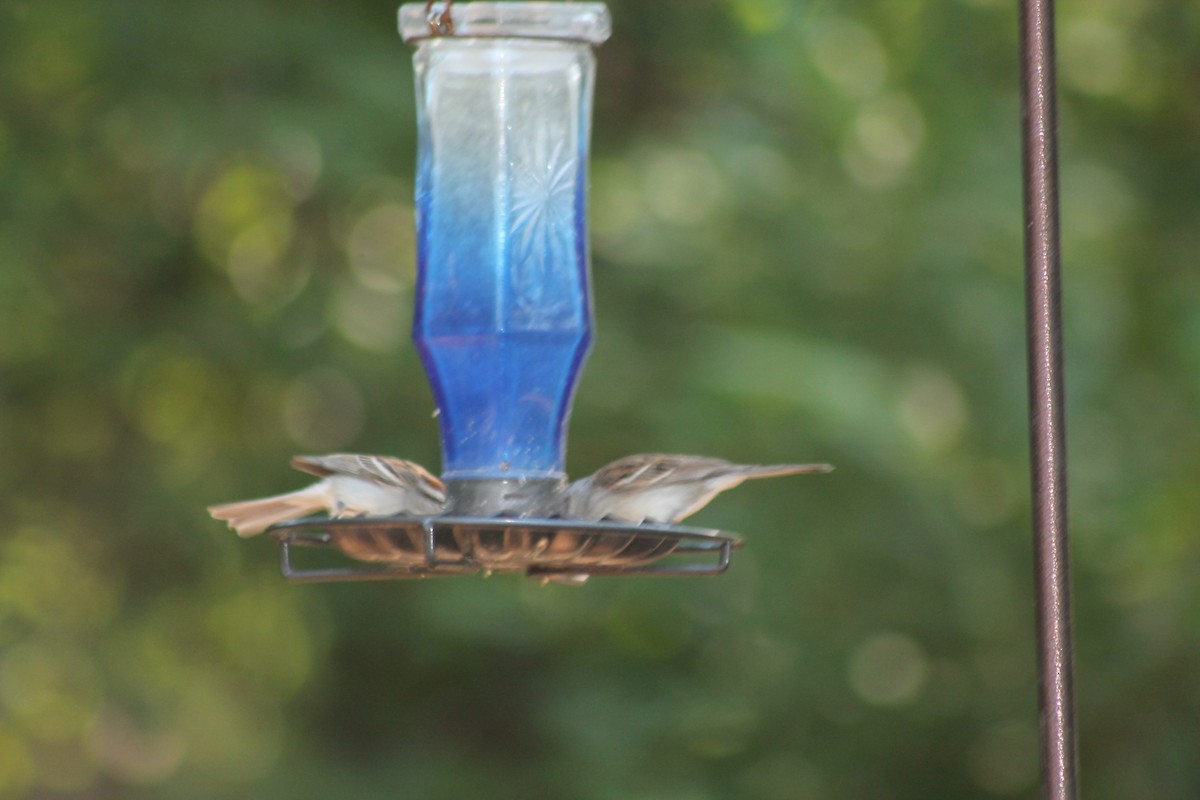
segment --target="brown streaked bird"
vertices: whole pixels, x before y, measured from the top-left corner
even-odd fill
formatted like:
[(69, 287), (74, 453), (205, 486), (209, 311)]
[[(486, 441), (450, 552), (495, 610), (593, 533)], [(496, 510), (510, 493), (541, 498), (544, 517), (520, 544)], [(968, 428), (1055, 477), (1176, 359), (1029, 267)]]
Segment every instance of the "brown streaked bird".
[(574, 482), (566, 490), (566, 511), (568, 517), (592, 521), (606, 518), (626, 522), (674, 523), (698, 511), (721, 492), (734, 487), (749, 479), (797, 474), (830, 472), (834, 467), (827, 464), (740, 465), (716, 458), (682, 455), (643, 454), (625, 457), (602, 468), (592, 475)]
[(387, 516), (403, 514), (428, 515), (442, 513), (446, 503), (445, 487), (441, 481), (416, 463), (388, 456), (349, 454), (332, 454), (323, 456), (295, 456), (290, 464), (297, 469), (318, 476), (321, 480), (305, 489), (270, 497), (211, 506), (207, 509), (213, 517), (227, 522), (242, 538), (258, 534), (274, 524), (324, 510), (332, 517)]

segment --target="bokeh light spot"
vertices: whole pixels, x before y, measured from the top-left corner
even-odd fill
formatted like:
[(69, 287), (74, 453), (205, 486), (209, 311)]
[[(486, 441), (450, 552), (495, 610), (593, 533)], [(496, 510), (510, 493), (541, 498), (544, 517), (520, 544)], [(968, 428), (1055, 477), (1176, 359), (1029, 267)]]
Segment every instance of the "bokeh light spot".
[(212, 676), (205, 676), (193, 670), (194, 679), (185, 686), (175, 723), (183, 735), (186, 748), (185, 765), (228, 782), (241, 783), (259, 778), (269, 771), (278, 759), (282, 748), (282, 723), (278, 707), (240, 692)]
[(664, 150), (647, 163), (643, 180), (644, 191), (648, 206), (656, 215), (665, 221), (680, 225), (694, 225), (706, 221), (716, 213), (726, 193), (726, 183), (710, 158), (698, 152), (679, 150)]
[(887, 65), (885, 53), (877, 38), (864, 26), (845, 18), (831, 15), (814, 24), (808, 31), (807, 42), (814, 64), (825, 79), (848, 96), (859, 98), (869, 97), (881, 88), (886, 77)]
[(603, 240), (612, 237), (616, 238), (625, 234), (643, 212), (642, 205), (643, 197), (637, 172), (625, 162), (596, 160), (591, 167), (591, 184), (589, 194), (589, 227), (592, 234)]
[(182, 736), (176, 731), (152, 732), (119, 709), (110, 706), (105, 707), (87, 733), (85, 744), (89, 758), (105, 773), (125, 783), (141, 785), (158, 783), (168, 778), (178, 770), (186, 751)]
[(306, 262), (301, 259), (284, 263), (283, 258), (291, 242), (292, 233), (290, 224), (284, 224), (284, 218), (271, 218), (250, 226), (241, 231), (229, 246), (226, 268), (234, 288), (243, 299), (250, 303), (273, 302), (286, 302), (299, 294), (308, 282), (311, 272)]
[(922, 367), (910, 373), (901, 389), (899, 400), (899, 416), (905, 427), (922, 449), (935, 453), (943, 452), (954, 446), (960, 439), (968, 419), (966, 400), (962, 390), (952, 378), (940, 370), (932, 367)]
[(373, 291), (354, 284), (349, 284), (340, 288), (333, 299), (332, 317), (337, 330), (348, 340), (367, 350), (382, 353), (392, 352), (401, 344), (411, 321), (411, 298)]
[(970, 775), (977, 786), (990, 793), (1001, 795), (1014, 795), (1034, 787), (1039, 774), (1037, 731), (1028, 723), (1016, 721), (1001, 724), (988, 729), (972, 747), (969, 762)]
[(28, 746), (22, 737), (6, 726), (1, 726), (0, 731), (0, 797), (21, 797), (33, 782), (35, 775), (34, 761)]
[(306, 271), (285, 268), (284, 257), (291, 245), (295, 229), (292, 215), (293, 189), (287, 177), (274, 168), (241, 162), (229, 166), (214, 179), (202, 196), (195, 213), (195, 232), (202, 250), (211, 262), (227, 270), (236, 290), (247, 302), (261, 302), (281, 296), (285, 299), (295, 295), (307, 279)]
[(863, 701), (875, 706), (900, 706), (914, 702), (924, 686), (928, 670), (927, 659), (921, 646), (911, 637), (894, 633), (885, 633), (868, 638), (857, 646), (851, 655), (848, 664), (848, 675), (850, 686)]
[(789, 202), (797, 195), (801, 177), (790, 159), (777, 149), (759, 145), (753, 145), (736, 150), (732, 157), (730, 170), (738, 181), (742, 190), (755, 199), (782, 202)]
[(801, 754), (793, 752), (783, 752), (770, 755), (749, 766), (741, 775), (741, 784), (746, 792), (740, 796), (762, 798), (766, 800), (823, 800), (828, 797), (826, 782), (817, 766)]
[(345, 246), (354, 278), (365, 287), (378, 292), (397, 293), (412, 285), (415, 278), (415, 231), (414, 212), (411, 206), (391, 203), (375, 207), (363, 214), (351, 229)]
[(91, 393), (80, 392), (68, 394), (55, 394), (48, 399), (45, 409), (45, 445), (50, 451), (67, 459), (76, 459), (82, 461), (98, 461), (106, 457), (116, 445), (117, 438), (112, 419), (100, 412), (101, 401)]
[(13, 41), (16, 45), (8, 72), (11, 79), (31, 95), (53, 102), (86, 81), (91, 70), (95, 49), (91, 44), (96, 40), (95, 32), (88, 30), (88, 15), (57, 13), (50, 22), (19, 28), (24, 34)]
[(712, 698), (705, 698), (701, 703), (686, 710), (677, 721), (680, 736), (686, 740), (689, 750), (701, 758), (715, 759), (726, 758), (742, 754), (750, 749), (754, 735), (762, 723), (758, 710), (748, 705), (729, 701), (717, 701)]
[(288, 182), (293, 203), (299, 204), (312, 195), (323, 170), (324, 160), (320, 144), (311, 133), (298, 129), (288, 129), (276, 133), (272, 140), (272, 151), (283, 167)]
[(80, 736), (98, 711), (102, 697), (102, 682), (90, 657), (77, 647), (40, 639), (23, 641), (7, 649), (0, 661), (0, 701), (20, 727), (39, 739), (57, 741)]
[(788, 6), (784, 0), (729, 0), (734, 18), (742, 29), (748, 33), (755, 35), (765, 34), (778, 30), (786, 18)]
[(1084, 18), (1065, 21), (1058, 50), (1064, 81), (1070, 86), (1084, 93), (1094, 95), (1112, 95), (1121, 93), (1127, 88), (1131, 76), (1132, 50), (1127, 34), (1117, 26), (1096, 18)]
[(925, 136), (925, 125), (922, 113), (907, 95), (890, 94), (866, 103), (861, 107), (843, 143), (842, 160), (847, 173), (860, 184), (870, 188), (884, 188), (894, 183), (903, 176), (915, 157)]
[(39, 743), (33, 750), (35, 768), (37, 773), (36, 782), (38, 788), (47, 791), (52, 797), (75, 796), (87, 789), (95, 782), (97, 775), (95, 767), (82, 753), (77, 741), (52, 743)]
[(294, 380), (285, 391), (283, 412), (285, 429), (296, 444), (316, 452), (338, 449), (348, 444), (360, 433), (365, 417), (364, 401), (358, 387), (341, 372), (332, 368), (318, 368)]
[(235, 415), (236, 396), (224, 374), (203, 358), (177, 347), (151, 345), (131, 357), (126, 389), (131, 396), (133, 423), (153, 440), (170, 447), (179, 458), (195, 466), (210, 457), (216, 446), (228, 433), (226, 421)]
[(1069, 232), (1063, 232), (1068, 241), (1101, 239), (1107, 237), (1120, 237), (1122, 233), (1135, 218), (1141, 203), (1129, 181), (1113, 167), (1102, 162), (1075, 159), (1063, 169), (1062, 184), (1062, 206), (1072, 221)]
[(287, 587), (274, 583), (252, 583), (242, 590), (226, 595), (213, 605), (207, 617), (207, 626), (227, 661), (236, 667), (239, 674), (252, 677), (283, 692), (291, 693), (301, 685), (311, 670), (313, 645), (296, 594), (286, 591)]
[(1027, 490), (1027, 477), (1023, 475), (1018, 476), (1013, 465), (994, 459), (989, 459), (957, 471), (952, 492), (955, 509), (966, 522), (979, 527), (989, 527), (999, 524), (1012, 517), (1017, 511), (1023, 498), (1022, 490)]
[(91, 565), (82, 549), (51, 527), (32, 525), (14, 531), (0, 547), (0, 614), (10, 614), (46, 631), (77, 632), (101, 629), (113, 618), (119, 606), (121, 578), (112, 568), (104, 570), (103, 576)]

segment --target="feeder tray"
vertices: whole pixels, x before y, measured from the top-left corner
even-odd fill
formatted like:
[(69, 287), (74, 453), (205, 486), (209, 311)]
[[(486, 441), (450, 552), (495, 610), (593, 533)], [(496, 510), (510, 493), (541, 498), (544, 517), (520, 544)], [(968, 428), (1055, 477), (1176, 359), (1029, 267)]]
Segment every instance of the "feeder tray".
[[(720, 574), (728, 568), (732, 550), (742, 545), (742, 539), (720, 531), (669, 525), (626, 525), (559, 519), (492, 518), (459, 516), (398, 517), (341, 519), (309, 518), (276, 524), (268, 532), (280, 546), (281, 571), (288, 580), (301, 583), (407, 579), (511, 571), (544, 580), (588, 576), (699, 576)], [(338, 551), (359, 565), (328, 568), (298, 568), (292, 564), (292, 546)]]

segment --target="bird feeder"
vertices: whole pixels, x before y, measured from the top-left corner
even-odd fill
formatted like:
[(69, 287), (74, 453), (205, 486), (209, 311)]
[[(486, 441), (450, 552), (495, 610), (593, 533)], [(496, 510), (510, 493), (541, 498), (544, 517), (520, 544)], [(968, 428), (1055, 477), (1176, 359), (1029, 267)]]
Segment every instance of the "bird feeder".
[[(595, 62), (592, 49), (610, 36), (610, 17), (603, 3), (512, 2), (420, 3), (402, 5), (398, 21), (404, 41), (414, 44), (418, 135), (416, 198), (418, 272), (413, 335), (438, 406), (448, 507), (445, 516), (300, 521), (275, 525), (284, 574), (301, 581), (397, 578), (497, 570), (560, 578), (597, 574), (714, 574), (725, 570), (737, 539), (721, 532), (665, 525), (613, 525), (562, 518), (566, 434), (573, 396), (593, 339), (587, 214), (587, 172)], [(360, 564), (333, 569), (301, 570), (292, 566), (292, 545), (333, 548)]]

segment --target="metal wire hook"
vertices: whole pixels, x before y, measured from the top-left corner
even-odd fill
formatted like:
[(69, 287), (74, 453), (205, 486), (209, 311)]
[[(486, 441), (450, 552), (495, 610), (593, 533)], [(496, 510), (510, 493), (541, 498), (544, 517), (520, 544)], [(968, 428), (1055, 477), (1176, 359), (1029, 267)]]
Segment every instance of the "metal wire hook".
[(427, 0), (425, 11), (429, 27), (433, 35), (438, 36), (454, 35), (455, 27), (451, 12), (452, 0), (445, 0), (444, 7), (440, 13), (434, 12), (433, 7), (438, 0)]

